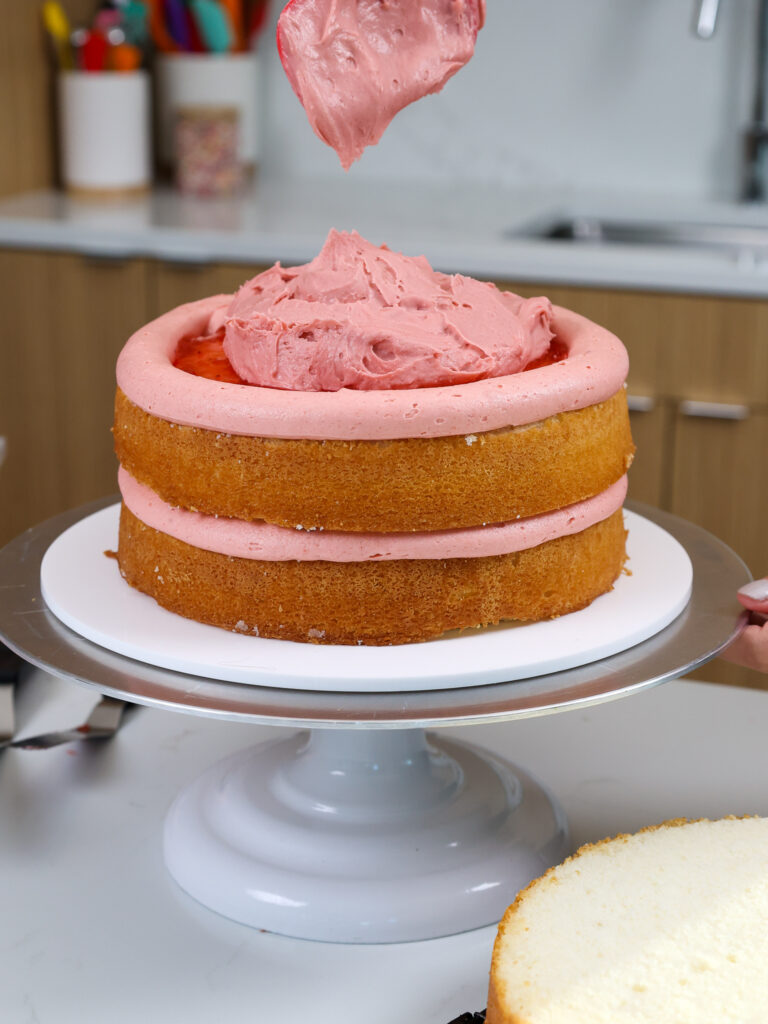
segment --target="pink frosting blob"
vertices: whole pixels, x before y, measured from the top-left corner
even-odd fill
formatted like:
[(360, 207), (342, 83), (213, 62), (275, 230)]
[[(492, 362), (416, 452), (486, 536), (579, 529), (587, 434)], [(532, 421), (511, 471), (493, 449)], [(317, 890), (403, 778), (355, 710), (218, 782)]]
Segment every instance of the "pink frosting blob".
[(382, 534), (292, 529), (265, 523), (215, 517), (170, 506), (121, 467), (118, 479), (123, 500), (130, 511), (146, 525), (195, 547), (234, 557), (271, 561), (318, 561), (351, 562), (410, 559), (440, 559), (502, 555), (534, 547), (556, 538), (577, 533), (607, 518), (622, 506), (627, 490), (626, 475), (598, 495), (559, 510), (506, 523), (445, 531)]
[(524, 372), (457, 385), (413, 389), (360, 391), (345, 388), (334, 392), (299, 392), (220, 382), (186, 373), (172, 364), (180, 338), (207, 334), (221, 325), (232, 297), (221, 295), (180, 306), (139, 329), (127, 342), (118, 358), (116, 373), (118, 386), (133, 403), (152, 415), (179, 424), (233, 434), (291, 439), (372, 440), (466, 435), (533, 423), (563, 412), (583, 408), (608, 399), (622, 387), (628, 371), (628, 357), (623, 345), (614, 335), (585, 318), (560, 307), (553, 307), (552, 329), (569, 354), (562, 361)]
[(368, 146), (377, 143), (391, 120), (402, 108), (428, 94), (440, 91), (447, 80), (469, 61), (474, 51), (476, 35), (484, 20), (486, 0), (290, 0), (279, 17), (276, 42), (284, 70), (318, 137), (336, 151), (345, 170)]
[(284, 269), (279, 263), (244, 284), (233, 298), (225, 322), (224, 351), (235, 372), (249, 384), (301, 391), (409, 389), (456, 384), (516, 373), (548, 351), (552, 308), (547, 298), (526, 299), (471, 278), (435, 272), (424, 257), (410, 258), (370, 243), (355, 232), (345, 233), (332, 230), (318, 256), (305, 265)]

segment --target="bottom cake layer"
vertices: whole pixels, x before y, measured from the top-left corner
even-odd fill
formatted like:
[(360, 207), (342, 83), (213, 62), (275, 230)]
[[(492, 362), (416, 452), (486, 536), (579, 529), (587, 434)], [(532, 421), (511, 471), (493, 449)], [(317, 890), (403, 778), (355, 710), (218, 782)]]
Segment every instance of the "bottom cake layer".
[(576, 611), (611, 589), (626, 560), (626, 534), (621, 510), (580, 532), (514, 553), (475, 558), (405, 559), (378, 562), (266, 561), (234, 557), (194, 547), (144, 524), (122, 505), (118, 554), (121, 574), (130, 585), (154, 598), (163, 607), (185, 617), (237, 632), (303, 642), (378, 645), (398, 644), (427, 640), (453, 629), (487, 626), (505, 620), (537, 621)]

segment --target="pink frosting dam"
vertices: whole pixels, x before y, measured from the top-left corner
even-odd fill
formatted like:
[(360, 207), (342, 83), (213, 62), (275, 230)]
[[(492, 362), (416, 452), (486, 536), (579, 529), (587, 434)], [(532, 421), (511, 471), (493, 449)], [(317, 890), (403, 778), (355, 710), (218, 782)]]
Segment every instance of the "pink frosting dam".
[(226, 316), (224, 350), (233, 368), (243, 380), (255, 385), (301, 391), (409, 389), (452, 385), (517, 373), (547, 351), (551, 337), (552, 306), (546, 298), (525, 299), (472, 278), (435, 272), (424, 257), (410, 258), (367, 242), (357, 234), (331, 231), (319, 255), (308, 264), (284, 269), (279, 263), (245, 284), (234, 297)]
[(335, 150), (346, 170), (365, 148), (378, 142), (391, 120), (402, 108), (428, 94), (440, 91), (448, 79), (470, 60), (478, 31), (484, 22), (485, 0), (290, 0), (279, 18), (277, 33), (278, 50), (288, 78), (319, 138)]
[(232, 296), (220, 295), (180, 306), (139, 329), (126, 343), (117, 361), (117, 384), (131, 401), (150, 414), (178, 424), (239, 435), (293, 439), (381, 440), (468, 435), (468, 443), (480, 432), (533, 423), (562, 412), (586, 407), (608, 399), (622, 387), (628, 371), (628, 358), (625, 348), (613, 334), (573, 312), (554, 306), (553, 328), (557, 339), (567, 347), (567, 359), (520, 373), (458, 385), (415, 389), (363, 391), (344, 388), (335, 392), (297, 392), (215, 381), (181, 371), (172, 364), (180, 338), (208, 333), (223, 323)]
[(121, 466), (118, 479), (123, 500), (131, 512), (148, 526), (193, 546), (229, 556), (269, 561), (316, 561), (353, 562), (408, 559), (439, 559), (494, 556), (528, 549), (559, 537), (577, 533), (607, 518), (621, 507), (627, 492), (626, 475), (601, 493), (583, 501), (555, 511), (519, 520), (480, 527), (441, 531), (384, 534), (305, 530), (301, 526), (291, 529), (264, 523), (210, 516), (168, 505), (150, 489), (137, 481)]

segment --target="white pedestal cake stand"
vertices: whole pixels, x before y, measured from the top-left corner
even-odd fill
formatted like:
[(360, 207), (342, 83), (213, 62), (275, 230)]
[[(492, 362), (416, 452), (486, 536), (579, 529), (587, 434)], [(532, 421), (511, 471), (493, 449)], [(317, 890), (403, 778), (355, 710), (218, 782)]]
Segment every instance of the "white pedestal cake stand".
[[(514, 719), (577, 708), (627, 695), (686, 673), (717, 654), (747, 621), (733, 595), (751, 576), (739, 558), (712, 535), (671, 515), (643, 507), (641, 517), (658, 526), (685, 549), (693, 566), (693, 584), (686, 608), (655, 635), (598, 661), (512, 682), (497, 669), (491, 683), (481, 663), (466, 676), (480, 684), (440, 688), (428, 668), (423, 669), (426, 689), (392, 690), (377, 692), (332, 689), (298, 689), (289, 672), (285, 689), (280, 685), (279, 664), (269, 666), (271, 685), (216, 680), (142, 662), (97, 645), (64, 625), (44, 604), (39, 569), (49, 545), (67, 528), (107, 506), (112, 499), (67, 513), (26, 532), (0, 552), (0, 637), (21, 655), (48, 671), (137, 703), (194, 714), (303, 728), (304, 732), (247, 750), (213, 766), (178, 795), (166, 819), (164, 849), (167, 868), (181, 887), (207, 907), (248, 925), (301, 938), (348, 942), (411, 941), (464, 931), (496, 921), (521, 887), (568, 853), (567, 828), (562, 812), (543, 787), (524, 770), (477, 748), (425, 734), (424, 728)], [(428, 665), (430, 644), (410, 647)], [(287, 644), (285, 650), (300, 646), (309, 659), (323, 648)], [(74, 592), (86, 585), (77, 573), (71, 583)], [(369, 648), (364, 655), (372, 665), (378, 650)], [(130, 637), (131, 622), (121, 624)]]

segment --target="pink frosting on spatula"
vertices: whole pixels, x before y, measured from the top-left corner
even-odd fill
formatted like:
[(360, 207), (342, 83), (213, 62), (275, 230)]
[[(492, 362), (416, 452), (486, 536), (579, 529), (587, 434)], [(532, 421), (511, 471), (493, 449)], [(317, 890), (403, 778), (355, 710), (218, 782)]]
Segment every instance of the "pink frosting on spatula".
[(393, 117), (406, 106), (428, 94), (440, 91), (448, 79), (464, 66), (473, 55), (477, 32), (484, 22), (486, 0), (290, 0), (279, 18), (277, 33), (278, 50), (289, 81), (305, 109), (314, 132), (336, 151), (345, 170), (361, 155), (365, 147), (377, 143)]

